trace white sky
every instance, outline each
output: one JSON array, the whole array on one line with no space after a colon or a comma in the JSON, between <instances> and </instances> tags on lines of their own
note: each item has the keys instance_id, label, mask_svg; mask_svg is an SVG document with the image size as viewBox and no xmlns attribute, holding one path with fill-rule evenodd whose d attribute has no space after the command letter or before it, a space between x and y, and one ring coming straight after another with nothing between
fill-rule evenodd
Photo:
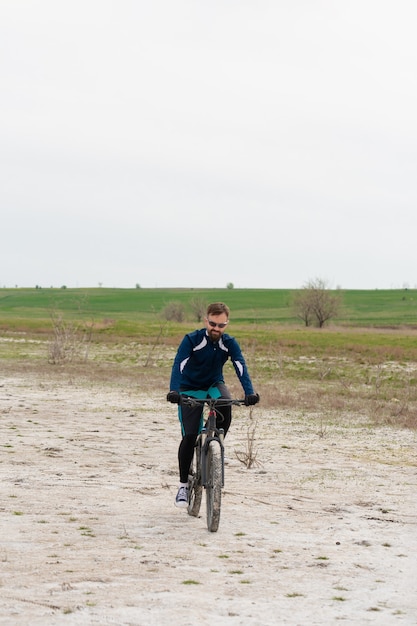
<instances>
[{"instance_id":1,"label":"white sky","mask_svg":"<svg viewBox=\"0 0 417 626\"><path fill-rule=\"evenodd\" d=\"M0 286L135 287L222 287L297 288L317 276L344 289L416 287L417 165L417 0L411 0L0 0Z\"/></svg>"}]
</instances>

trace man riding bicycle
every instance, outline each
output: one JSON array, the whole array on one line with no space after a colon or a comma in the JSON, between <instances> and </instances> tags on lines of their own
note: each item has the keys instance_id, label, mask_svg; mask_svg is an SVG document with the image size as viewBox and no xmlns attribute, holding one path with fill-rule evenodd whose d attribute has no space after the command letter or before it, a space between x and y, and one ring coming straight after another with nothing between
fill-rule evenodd
<instances>
[{"instance_id":1,"label":"man riding bicycle","mask_svg":"<svg viewBox=\"0 0 417 626\"><path fill-rule=\"evenodd\" d=\"M178 451L179 475L180 482L175 502L176 507L186 508L188 504L188 477L196 440L203 425L203 406L180 405L180 394L200 398L210 397L231 399L231 395L224 381L223 367L230 357L245 394L245 405L253 405L260 401L259 394L255 393L240 347L235 338L225 333L229 320L230 310L226 304L217 302L209 305L206 312L205 327L185 335L179 347L173 364L169 392L166 399L173 403L179 404L178 413L181 426L182 436ZM232 416L231 406L224 406L220 410L217 427L224 429L225 436L230 427Z\"/></svg>"}]
</instances>

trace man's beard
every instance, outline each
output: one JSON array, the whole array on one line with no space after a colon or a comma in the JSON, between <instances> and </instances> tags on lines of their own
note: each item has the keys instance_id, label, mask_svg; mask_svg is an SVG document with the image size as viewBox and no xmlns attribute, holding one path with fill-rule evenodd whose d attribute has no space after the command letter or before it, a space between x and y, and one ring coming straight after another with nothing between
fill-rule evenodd
<instances>
[{"instance_id":1,"label":"man's beard","mask_svg":"<svg viewBox=\"0 0 417 626\"><path fill-rule=\"evenodd\" d=\"M208 331L209 337L212 341L218 341L219 337L220 339L221 334L220 332L213 329L211 329Z\"/></svg>"}]
</instances>

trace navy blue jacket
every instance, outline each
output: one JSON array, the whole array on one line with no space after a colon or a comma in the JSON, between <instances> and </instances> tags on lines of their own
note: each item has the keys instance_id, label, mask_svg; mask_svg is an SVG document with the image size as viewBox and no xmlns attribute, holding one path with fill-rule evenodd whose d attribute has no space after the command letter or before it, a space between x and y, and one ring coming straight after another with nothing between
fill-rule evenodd
<instances>
[{"instance_id":1,"label":"navy blue jacket","mask_svg":"<svg viewBox=\"0 0 417 626\"><path fill-rule=\"evenodd\" d=\"M239 345L235 338L225 333L215 342L211 341L205 328L186 334L178 349L173 365L170 386L170 390L174 391L187 390L206 390L217 383L224 382L223 373L223 366L230 357L238 378L246 395L254 393L252 383Z\"/></svg>"}]
</instances>

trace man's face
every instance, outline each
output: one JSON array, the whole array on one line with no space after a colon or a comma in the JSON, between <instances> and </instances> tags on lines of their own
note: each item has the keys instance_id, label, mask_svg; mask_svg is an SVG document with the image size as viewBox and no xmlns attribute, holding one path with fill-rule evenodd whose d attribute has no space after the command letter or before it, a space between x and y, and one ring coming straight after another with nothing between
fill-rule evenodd
<instances>
[{"instance_id":1,"label":"man's face","mask_svg":"<svg viewBox=\"0 0 417 626\"><path fill-rule=\"evenodd\" d=\"M225 331L228 323L228 316L224 313L217 315L210 315L205 318L206 327L209 338L213 341L218 341Z\"/></svg>"}]
</instances>

